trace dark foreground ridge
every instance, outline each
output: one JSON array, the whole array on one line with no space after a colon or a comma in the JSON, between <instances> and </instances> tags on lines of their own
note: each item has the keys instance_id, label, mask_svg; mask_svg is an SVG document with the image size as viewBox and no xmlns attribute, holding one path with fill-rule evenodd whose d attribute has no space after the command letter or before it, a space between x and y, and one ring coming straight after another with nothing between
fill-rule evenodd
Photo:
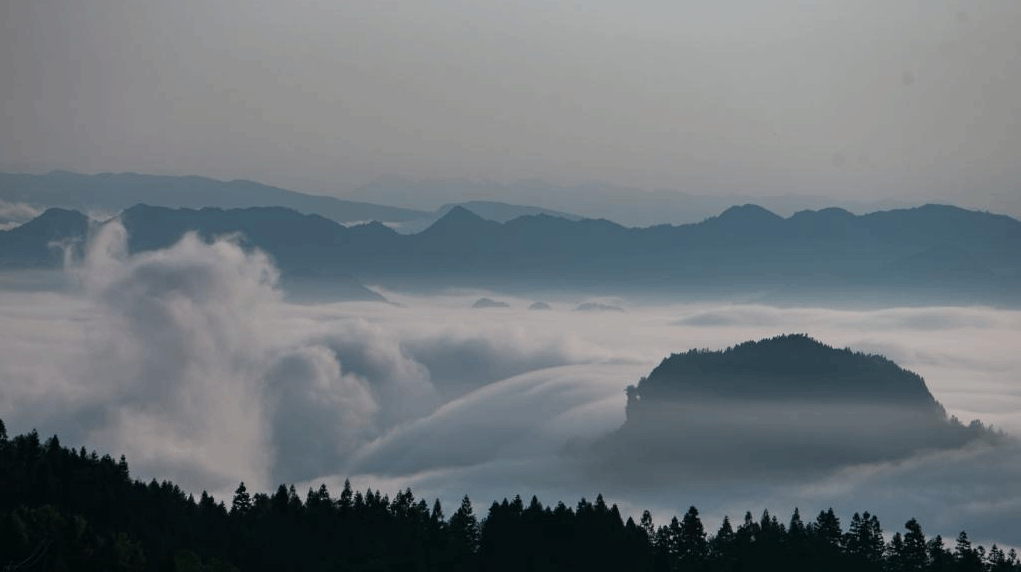
<instances>
[{"instance_id":1,"label":"dark foreground ridge","mask_svg":"<svg viewBox=\"0 0 1021 572\"><path fill-rule=\"evenodd\" d=\"M563 504L544 506L534 497L526 504L520 496L491 505L485 518L477 517L467 496L448 519L438 500L431 506L407 489L390 498L379 491L353 492L348 482L338 497L332 497L325 486L308 490L304 502L293 487L280 486L274 494L251 494L241 482L229 507L203 492L198 501L172 483L131 481L126 460L62 447L56 435L42 444L36 431L9 439L0 420L0 570L82 571L393 570L494 571L557 570L703 571L776 570L1021 572L1015 552L973 546L962 531L952 551L940 536L928 540L915 518L886 543L878 517L868 512L854 514L846 531L831 508L805 523L796 508L786 524L766 511L757 520L748 512L736 529L727 517L716 534L706 534L696 508L658 528L647 510L636 523L598 496L594 503L581 499L574 509Z\"/></svg>"},{"instance_id":2,"label":"dark foreground ridge","mask_svg":"<svg viewBox=\"0 0 1021 572\"><path fill-rule=\"evenodd\" d=\"M702 471L708 474L755 469L764 471L825 470L848 464L898 459L925 450L958 448L978 439L994 443L1006 438L975 420L967 426L948 414L928 390L922 378L881 356L830 347L802 333L746 342L722 351L696 350L669 356L636 386L628 386L625 425L595 445L596 456L621 478L630 479L633 475ZM630 472L627 467L660 467L661 471Z\"/></svg>"}]
</instances>

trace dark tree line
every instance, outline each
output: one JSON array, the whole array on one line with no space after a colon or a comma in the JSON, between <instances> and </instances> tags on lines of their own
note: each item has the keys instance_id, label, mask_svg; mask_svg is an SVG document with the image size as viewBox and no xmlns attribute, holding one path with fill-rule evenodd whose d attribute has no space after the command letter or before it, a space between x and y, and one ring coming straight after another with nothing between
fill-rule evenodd
<instances>
[{"instance_id":1,"label":"dark tree line","mask_svg":"<svg viewBox=\"0 0 1021 572\"><path fill-rule=\"evenodd\" d=\"M300 496L293 486L280 486L273 494L251 493L240 483L229 506L203 492L198 500L168 481L143 483L130 478L126 461L62 447L56 436L41 442L36 431L9 439L0 420L0 570L85 571L383 570L506 571L605 570L666 571L821 570L879 572L1021 572L1015 551L973 547L963 531L951 548L938 536L928 539L913 518L887 542L877 516L866 512L853 515L845 531L832 509L805 523L797 509L786 523L765 511L758 520L748 512L736 527L727 517L714 535L706 532L695 507L657 527L647 510L637 523L599 496L592 502L583 499L574 506L545 506L534 496L526 504L520 496L491 505L484 517L479 517L467 496L448 517L439 501L430 504L405 490L391 498L378 491L353 491L349 484L335 497L323 485Z\"/></svg>"}]
</instances>

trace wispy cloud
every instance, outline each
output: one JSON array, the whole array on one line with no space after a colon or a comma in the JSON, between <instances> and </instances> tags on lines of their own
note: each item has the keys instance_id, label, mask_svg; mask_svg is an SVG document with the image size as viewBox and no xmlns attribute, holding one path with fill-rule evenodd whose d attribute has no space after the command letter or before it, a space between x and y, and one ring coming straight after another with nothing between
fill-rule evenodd
<instances>
[{"instance_id":1,"label":"wispy cloud","mask_svg":"<svg viewBox=\"0 0 1021 572\"><path fill-rule=\"evenodd\" d=\"M41 214L40 210L26 203L17 203L5 201L0 198L0 230L7 230L15 227Z\"/></svg>"}]
</instances>

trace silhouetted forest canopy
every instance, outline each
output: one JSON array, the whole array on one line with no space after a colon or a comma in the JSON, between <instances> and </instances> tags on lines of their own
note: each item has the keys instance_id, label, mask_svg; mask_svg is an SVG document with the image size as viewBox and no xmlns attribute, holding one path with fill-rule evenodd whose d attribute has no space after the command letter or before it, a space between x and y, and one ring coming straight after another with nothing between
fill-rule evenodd
<instances>
[{"instance_id":1,"label":"silhouetted forest canopy","mask_svg":"<svg viewBox=\"0 0 1021 572\"><path fill-rule=\"evenodd\" d=\"M0 568L4 570L75 571L394 570L548 571L559 570L715 571L765 570L932 571L1004 572L1021 570L1015 551L973 546L964 531L953 544L924 534L920 524L912 518L886 542L878 517L870 512L854 513L845 529L832 509L804 522L797 508L785 523L765 510L758 519L748 512L736 525L726 518L716 533L707 533L695 507L657 527L647 510L635 521L598 496L593 503L583 498L574 506L545 506L534 497L526 503L520 496L493 503L485 514L477 513L468 496L448 515L438 500L431 504L405 489L391 498L378 491L353 491L348 482L337 497L323 485L301 497L293 486L281 485L273 494L251 493L242 482L228 505L203 492L198 500L170 482L131 480L126 460L63 447L56 436L42 443L36 431L10 438L0 420Z\"/></svg>"}]
</instances>

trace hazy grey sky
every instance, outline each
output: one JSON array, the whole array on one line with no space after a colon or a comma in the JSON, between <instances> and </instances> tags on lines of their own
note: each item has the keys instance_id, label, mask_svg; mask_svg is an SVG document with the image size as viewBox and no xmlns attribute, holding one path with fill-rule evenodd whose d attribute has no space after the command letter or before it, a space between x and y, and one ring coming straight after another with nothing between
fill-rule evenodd
<instances>
[{"instance_id":1,"label":"hazy grey sky","mask_svg":"<svg viewBox=\"0 0 1021 572\"><path fill-rule=\"evenodd\" d=\"M0 0L0 170L132 171L252 179L303 190L340 193L380 175L511 179L539 177L565 183L591 179L632 186L674 188L696 193L812 193L854 198L948 199L979 206L1018 199L1021 184L1021 1L865 0L838 3L746 0L714 2L575 0L431 1L107 0Z\"/></svg>"}]
</instances>

